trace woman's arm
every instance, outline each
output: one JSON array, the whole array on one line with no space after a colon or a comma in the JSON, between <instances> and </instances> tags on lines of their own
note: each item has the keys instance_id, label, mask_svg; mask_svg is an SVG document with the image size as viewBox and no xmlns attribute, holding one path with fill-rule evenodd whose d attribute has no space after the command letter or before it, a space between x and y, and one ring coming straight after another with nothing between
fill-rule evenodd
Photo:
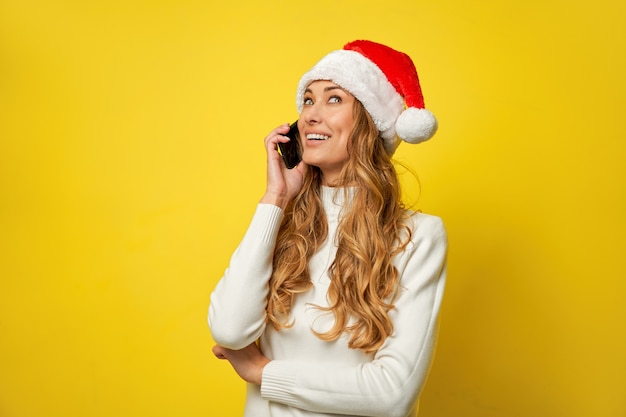
<instances>
[{"instance_id":1,"label":"woman's arm","mask_svg":"<svg viewBox=\"0 0 626 417\"><path fill-rule=\"evenodd\" d=\"M289 124L284 124L274 129L264 140L267 156L267 180L266 191L260 202L250 225L241 243L231 258L228 268L212 293L209 311L209 324L214 340L221 346L235 350L244 348L255 341L262 333L265 327L265 311L269 280L272 273L272 263L275 244L282 216L282 210L301 188L306 167L303 162L291 170L286 168L277 150L277 143L290 140L284 135L289 129Z\"/></svg>"},{"instance_id":2,"label":"woman's arm","mask_svg":"<svg viewBox=\"0 0 626 417\"><path fill-rule=\"evenodd\" d=\"M232 349L241 349L258 339L265 327L266 302L269 279L272 273L272 262L275 243L283 212L279 207L268 204L259 204L244 238L232 256L229 266L211 294L208 319L213 338L217 344Z\"/></svg>"},{"instance_id":3,"label":"woman's arm","mask_svg":"<svg viewBox=\"0 0 626 417\"><path fill-rule=\"evenodd\" d=\"M356 366L339 367L335 364L328 364L275 360L268 363L263 368L261 392L265 399L316 412L368 416L394 416L405 417L415 405L428 373L434 349L437 330L437 320L445 282L447 241L445 230L439 218L418 214L411 246L396 261L401 277L401 292L390 315L394 324L394 332L376 353L373 361Z\"/></svg>"}]
</instances>

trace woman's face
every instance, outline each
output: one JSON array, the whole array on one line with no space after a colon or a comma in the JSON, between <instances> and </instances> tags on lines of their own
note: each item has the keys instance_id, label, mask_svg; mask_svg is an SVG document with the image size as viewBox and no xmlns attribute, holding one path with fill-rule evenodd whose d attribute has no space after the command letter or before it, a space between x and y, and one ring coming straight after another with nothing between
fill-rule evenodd
<instances>
[{"instance_id":1,"label":"woman's face","mask_svg":"<svg viewBox=\"0 0 626 417\"><path fill-rule=\"evenodd\" d=\"M348 143L355 123L353 111L355 97L331 81L318 80L311 83L305 91L304 96L304 105L298 121L298 126L302 143L302 159L306 164L319 167L322 172L324 185L332 184L338 177L344 165L348 159Z\"/></svg>"}]
</instances>

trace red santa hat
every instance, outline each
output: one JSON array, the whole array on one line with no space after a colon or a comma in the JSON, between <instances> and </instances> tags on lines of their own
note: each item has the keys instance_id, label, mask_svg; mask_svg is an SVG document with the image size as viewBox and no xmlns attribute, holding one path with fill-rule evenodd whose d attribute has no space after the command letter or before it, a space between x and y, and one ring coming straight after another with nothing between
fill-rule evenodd
<instances>
[{"instance_id":1,"label":"red santa hat","mask_svg":"<svg viewBox=\"0 0 626 417\"><path fill-rule=\"evenodd\" d=\"M298 112L302 112L304 92L310 83L317 80L329 80L339 85L357 98L369 113L378 129L385 143L385 147L389 154L393 154L399 143L399 139L411 143L420 143L432 137L437 129L437 120L429 110L425 109L423 97L416 69L410 57L385 45L365 40L358 40L346 44L342 50L333 51L320 60L316 65L303 75L298 85L296 101Z\"/></svg>"}]
</instances>

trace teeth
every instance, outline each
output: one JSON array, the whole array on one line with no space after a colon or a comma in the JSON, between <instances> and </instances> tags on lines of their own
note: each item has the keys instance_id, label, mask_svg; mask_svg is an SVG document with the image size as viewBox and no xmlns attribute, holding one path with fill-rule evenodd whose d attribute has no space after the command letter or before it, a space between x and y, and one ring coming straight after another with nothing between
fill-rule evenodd
<instances>
[{"instance_id":1,"label":"teeth","mask_svg":"<svg viewBox=\"0 0 626 417\"><path fill-rule=\"evenodd\" d=\"M329 138L329 136L318 134L307 134L307 139L312 140L328 140Z\"/></svg>"}]
</instances>

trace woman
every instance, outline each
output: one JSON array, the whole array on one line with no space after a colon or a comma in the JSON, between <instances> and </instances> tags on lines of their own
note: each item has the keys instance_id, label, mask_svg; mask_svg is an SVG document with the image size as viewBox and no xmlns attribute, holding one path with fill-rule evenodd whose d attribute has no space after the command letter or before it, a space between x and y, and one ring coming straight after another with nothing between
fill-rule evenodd
<instances>
[{"instance_id":1,"label":"woman","mask_svg":"<svg viewBox=\"0 0 626 417\"><path fill-rule=\"evenodd\" d=\"M209 322L216 345L212 351L218 358L226 359L248 384L245 416L414 416L417 412L417 400L429 368L435 343L438 313L444 288L447 241L441 219L403 209L397 175L390 159L400 140L416 143L430 138L438 127L435 118L424 106L416 70L409 56L371 41L355 41L326 56L300 79L297 94L302 160L295 168L287 170L276 147L288 141L288 125L279 126L266 137L267 165L267 187L243 239L211 296Z\"/></svg>"}]
</instances>

